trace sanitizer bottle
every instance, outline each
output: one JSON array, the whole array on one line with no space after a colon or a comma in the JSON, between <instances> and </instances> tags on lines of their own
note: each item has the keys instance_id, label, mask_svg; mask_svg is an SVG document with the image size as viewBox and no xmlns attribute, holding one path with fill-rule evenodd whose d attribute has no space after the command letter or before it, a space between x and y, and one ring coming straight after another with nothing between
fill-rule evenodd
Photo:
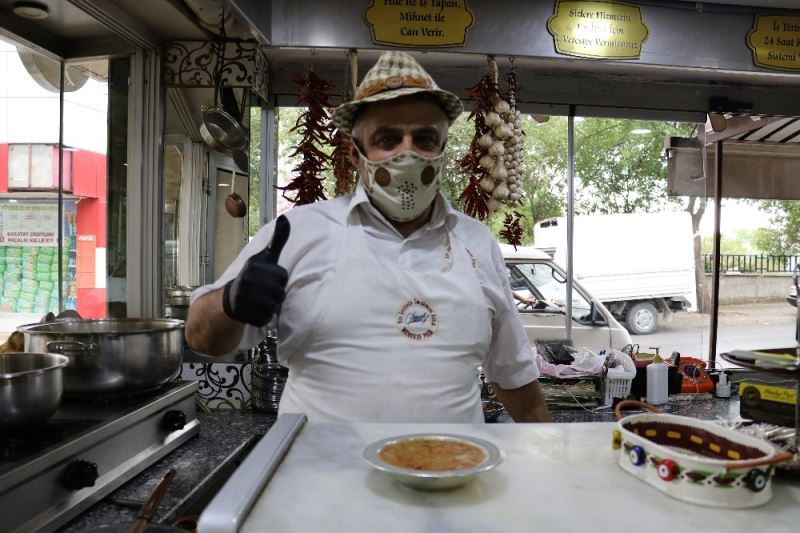
<instances>
[{"instance_id":1,"label":"sanitizer bottle","mask_svg":"<svg viewBox=\"0 0 800 533\"><path fill-rule=\"evenodd\" d=\"M646 402L653 405L661 405L666 403L668 398L668 367L657 353L652 362L646 368L647 387L646 388Z\"/></svg>"}]
</instances>

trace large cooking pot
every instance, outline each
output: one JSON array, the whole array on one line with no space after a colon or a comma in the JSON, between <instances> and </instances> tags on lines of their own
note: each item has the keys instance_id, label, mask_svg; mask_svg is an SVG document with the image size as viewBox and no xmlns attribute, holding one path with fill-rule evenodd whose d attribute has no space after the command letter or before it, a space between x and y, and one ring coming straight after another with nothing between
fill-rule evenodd
<instances>
[{"instance_id":1,"label":"large cooking pot","mask_svg":"<svg viewBox=\"0 0 800 533\"><path fill-rule=\"evenodd\" d=\"M69 358L70 363L64 372L64 393L68 395L91 395L141 392L158 388L171 379L179 372L183 353L183 321L166 319L130 319L67 320L26 325L19 328L25 338L25 351L30 352L45 352L61 354Z\"/></svg>"},{"instance_id":2,"label":"large cooking pot","mask_svg":"<svg viewBox=\"0 0 800 533\"><path fill-rule=\"evenodd\" d=\"M59 354L6 352L0 354L0 434L34 427L46 422L59 407L63 390L63 377L62 370L68 363L68 358Z\"/></svg>"}]
</instances>

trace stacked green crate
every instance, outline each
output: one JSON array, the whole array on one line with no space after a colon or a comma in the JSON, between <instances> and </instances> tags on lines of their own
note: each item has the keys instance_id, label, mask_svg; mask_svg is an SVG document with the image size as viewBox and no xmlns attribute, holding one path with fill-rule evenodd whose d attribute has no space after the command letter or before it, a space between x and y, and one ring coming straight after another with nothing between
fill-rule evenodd
<instances>
[{"instance_id":1,"label":"stacked green crate","mask_svg":"<svg viewBox=\"0 0 800 533\"><path fill-rule=\"evenodd\" d=\"M64 274L63 278L64 294L64 309L77 309L77 271L76 256L77 244L75 235L65 235L63 239L63 244L62 255Z\"/></svg>"},{"instance_id":2,"label":"stacked green crate","mask_svg":"<svg viewBox=\"0 0 800 533\"><path fill-rule=\"evenodd\" d=\"M59 256L57 247L21 246L0 246L0 307L0 311L24 313L45 313L49 311L57 311L59 307L58 280L58 268ZM63 279L64 309L75 309L77 305L77 294L75 252L75 236L66 236L62 256L64 274Z\"/></svg>"},{"instance_id":3,"label":"stacked green crate","mask_svg":"<svg viewBox=\"0 0 800 533\"><path fill-rule=\"evenodd\" d=\"M22 289L23 269L22 246L10 246L4 248L5 255L4 259L3 280L3 293L2 300L5 308L12 312L17 310Z\"/></svg>"},{"instance_id":4,"label":"stacked green crate","mask_svg":"<svg viewBox=\"0 0 800 533\"><path fill-rule=\"evenodd\" d=\"M6 310L4 301L5 297L5 286L6 256L6 247L0 246L0 309Z\"/></svg>"},{"instance_id":5,"label":"stacked green crate","mask_svg":"<svg viewBox=\"0 0 800 533\"><path fill-rule=\"evenodd\" d=\"M21 254L21 288L15 311L25 313L31 313L39 310L34 310L34 301L38 286L35 277L35 267L34 263L35 259L36 249L30 246L20 246Z\"/></svg>"}]
</instances>

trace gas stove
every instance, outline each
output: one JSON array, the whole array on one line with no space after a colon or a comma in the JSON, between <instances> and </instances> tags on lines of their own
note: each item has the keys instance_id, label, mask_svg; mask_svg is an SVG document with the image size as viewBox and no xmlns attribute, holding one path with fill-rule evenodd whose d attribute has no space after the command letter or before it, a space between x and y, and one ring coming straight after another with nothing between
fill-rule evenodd
<instances>
[{"instance_id":1,"label":"gas stove","mask_svg":"<svg viewBox=\"0 0 800 533\"><path fill-rule=\"evenodd\" d=\"M174 381L154 392L105 398L63 398L60 408L45 425L31 432L0 437L0 531L53 531L76 516L198 433L199 429L194 400L198 382Z\"/></svg>"}]
</instances>

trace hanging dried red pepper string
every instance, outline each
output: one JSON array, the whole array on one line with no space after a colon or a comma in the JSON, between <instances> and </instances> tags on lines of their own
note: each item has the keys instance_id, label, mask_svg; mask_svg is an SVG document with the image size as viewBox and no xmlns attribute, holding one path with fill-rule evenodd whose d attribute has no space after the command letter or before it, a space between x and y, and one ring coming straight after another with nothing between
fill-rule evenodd
<instances>
[{"instance_id":1,"label":"hanging dried red pepper string","mask_svg":"<svg viewBox=\"0 0 800 533\"><path fill-rule=\"evenodd\" d=\"M333 173L336 181L335 190L336 197L348 194L354 190L356 182L356 170L353 166L350 157L350 136L342 131L337 130L332 141L334 148L331 158L333 167ZM357 84L357 51L349 48L346 54L347 59L345 89L343 93L342 103L352 100Z\"/></svg>"},{"instance_id":2,"label":"hanging dried red pepper string","mask_svg":"<svg viewBox=\"0 0 800 533\"><path fill-rule=\"evenodd\" d=\"M466 153L459 161L459 166L469 178L469 182L459 198L464 208L465 213L479 220L485 220L489 214L488 202L492 195L480 186L481 180L490 177L490 171L479 163L480 159L488 154L488 148L481 145L478 140L491 130L485 123L485 117L493 108L495 95L499 92L499 88L494 77L489 72L475 85L464 90L473 103L473 107L468 119L475 122L475 132Z\"/></svg>"},{"instance_id":3,"label":"hanging dried red pepper string","mask_svg":"<svg viewBox=\"0 0 800 533\"><path fill-rule=\"evenodd\" d=\"M289 157L301 156L302 160L293 170L293 177L286 186L280 187L283 197L296 205L303 205L325 199L323 172L330 167L331 157L321 149L332 143L334 127L330 119L330 105L328 93L335 85L320 78L311 70L304 75L295 74L292 79L296 83L300 85L298 92L298 104L306 109L290 131L301 131L302 138Z\"/></svg>"}]
</instances>

